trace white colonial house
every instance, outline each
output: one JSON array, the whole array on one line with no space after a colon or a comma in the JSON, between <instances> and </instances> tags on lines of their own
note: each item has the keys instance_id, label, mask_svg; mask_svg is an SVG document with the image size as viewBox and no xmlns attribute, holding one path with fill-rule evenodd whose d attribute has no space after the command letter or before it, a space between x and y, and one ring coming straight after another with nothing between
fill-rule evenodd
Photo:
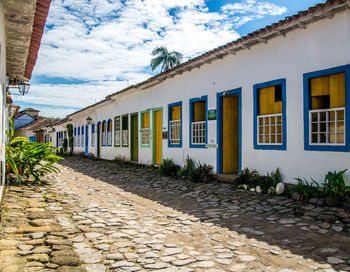
<instances>
[{"instance_id":1,"label":"white colonial house","mask_svg":"<svg viewBox=\"0 0 350 272\"><path fill-rule=\"evenodd\" d=\"M350 151L350 2L343 0L334 0L315 6L206 53L145 81L109 95L102 101L69 115L74 128L74 151L110 160L119 157L145 164L160 164L163 158L172 158L176 164L183 165L187 156L198 162L211 164L217 173L235 173L246 167L265 173L280 168L286 182L292 182L297 177L312 177L321 182L327 171L349 169ZM350 170L345 177L350 183Z\"/></svg>"},{"instance_id":2,"label":"white colonial house","mask_svg":"<svg viewBox=\"0 0 350 272\"><path fill-rule=\"evenodd\" d=\"M7 140L6 133L8 129L8 117L16 114L12 112L14 108L11 104L11 94L18 94L19 89L24 90L24 87L31 77L32 72L36 61L42 35L51 0L0 0L0 201L2 196L5 177L5 144ZM24 123L28 122L27 118L21 118Z\"/></svg>"}]
</instances>

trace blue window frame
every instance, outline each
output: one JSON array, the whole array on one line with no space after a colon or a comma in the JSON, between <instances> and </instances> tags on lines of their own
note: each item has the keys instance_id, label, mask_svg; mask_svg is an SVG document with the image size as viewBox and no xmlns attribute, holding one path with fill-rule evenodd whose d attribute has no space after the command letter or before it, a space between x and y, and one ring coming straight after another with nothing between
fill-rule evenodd
<instances>
[{"instance_id":1,"label":"blue window frame","mask_svg":"<svg viewBox=\"0 0 350 272\"><path fill-rule=\"evenodd\" d=\"M189 142L190 148L206 148L207 140L207 105L208 104L207 100L207 95L197 98L193 98L189 100L190 123L189 130ZM196 102L197 103L202 103L204 104L200 106L204 108L204 114L203 111L198 121L196 114L195 109Z\"/></svg>"},{"instance_id":2,"label":"blue window frame","mask_svg":"<svg viewBox=\"0 0 350 272\"><path fill-rule=\"evenodd\" d=\"M304 149L312 151L329 151L346 152L350 151L350 74L350 64L336 67L303 74L304 102ZM328 106L323 103L319 110L314 110L312 107L312 96L311 79L321 77L333 76L344 72L345 98L344 105L341 109L333 107L328 100ZM334 129L331 123L337 127L338 123L342 123L342 140L340 143L330 140L333 133L332 129ZM323 137L318 136L318 141L316 141L312 138L316 134L323 134ZM323 129L319 123L324 123L326 128L326 133L323 132ZM314 115L318 112L324 116L320 119L320 115L314 119ZM334 119L334 117L329 118L332 114L339 117ZM312 120L310 120L310 115L312 115ZM326 120L321 120L325 116ZM325 133L329 136L324 137ZM336 131L334 136L337 137ZM314 126L318 127L317 130ZM320 138L324 138L321 141Z\"/></svg>"},{"instance_id":3,"label":"blue window frame","mask_svg":"<svg viewBox=\"0 0 350 272\"><path fill-rule=\"evenodd\" d=\"M77 146L80 146L80 127L78 127L78 138L77 136L78 139Z\"/></svg>"},{"instance_id":4,"label":"blue window frame","mask_svg":"<svg viewBox=\"0 0 350 272\"><path fill-rule=\"evenodd\" d=\"M253 85L254 121L253 133L254 137L254 149L273 150L287 150L287 137L286 106L286 79L279 79ZM260 93L262 88L267 88L263 91L270 92L263 95L273 95L273 103L277 105L282 103L282 112L275 112L271 114L266 110L260 109L260 105L261 99L264 99ZM272 105L270 98L270 104L266 106L268 107Z\"/></svg>"},{"instance_id":5,"label":"blue window frame","mask_svg":"<svg viewBox=\"0 0 350 272\"><path fill-rule=\"evenodd\" d=\"M102 133L101 133L102 135L101 140L101 144L102 146L106 146L106 135L107 137L106 128L106 122L105 119L102 123L102 129L101 127Z\"/></svg>"},{"instance_id":6,"label":"blue window frame","mask_svg":"<svg viewBox=\"0 0 350 272\"><path fill-rule=\"evenodd\" d=\"M107 123L107 136L106 134L107 140L107 146L112 146L112 121L110 118Z\"/></svg>"},{"instance_id":7,"label":"blue window frame","mask_svg":"<svg viewBox=\"0 0 350 272\"><path fill-rule=\"evenodd\" d=\"M95 144L95 124L92 124L91 127L91 146L94 146Z\"/></svg>"},{"instance_id":8,"label":"blue window frame","mask_svg":"<svg viewBox=\"0 0 350 272\"><path fill-rule=\"evenodd\" d=\"M77 138L76 137L77 133L77 129L75 127L74 130L74 146L78 145L77 144Z\"/></svg>"},{"instance_id":9,"label":"blue window frame","mask_svg":"<svg viewBox=\"0 0 350 272\"><path fill-rule=\"evenodd\" d=\"M182 146L182 101L178 101L180 102L173 103L168 105L168 135L169 133L168 140L168 147L175 148L181 148ZM173 111L178 108L179 106L179 114L177 111L175 115L179 115L179 119L176 120L171 117L175 116L173 115Z\"/></svg>"}]
</instances>

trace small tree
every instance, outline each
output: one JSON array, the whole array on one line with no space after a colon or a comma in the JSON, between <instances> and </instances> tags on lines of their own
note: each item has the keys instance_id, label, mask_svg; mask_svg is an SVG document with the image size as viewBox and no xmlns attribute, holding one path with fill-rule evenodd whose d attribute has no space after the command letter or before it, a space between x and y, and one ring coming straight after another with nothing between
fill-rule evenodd
<instances>
[{"instance_id":1,"label":"small tree","mask_svg":"<svg viewBox=\"0 0 350 272\"><path fill-rule=\"evenodd\" d=\"M74 139L73 134L73 128L72 124L67 124L66 129L67 127L68 135L68 140L70 149L69 154L73 154L73 146L74 142L73 144Z\"/></svg>"}]
</instances>

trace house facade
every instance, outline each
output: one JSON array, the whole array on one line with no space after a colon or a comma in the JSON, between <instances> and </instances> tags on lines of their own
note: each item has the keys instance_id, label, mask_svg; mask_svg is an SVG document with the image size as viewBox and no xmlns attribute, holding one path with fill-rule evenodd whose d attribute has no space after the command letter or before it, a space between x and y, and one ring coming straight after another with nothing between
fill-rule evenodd
<instances>
[{"instance_id":1,"label":"house facade","mask_svg":"<svg viewBox=\"0 0 350 272\"><path fill-rule=\"evenodd\" d=\"M12 116L14 107L11 104L11 95L18 91L19 83L28 82L30 78L36 61L42 35L51 0L0 0L0 199L1 201L4 186L5 176L5 144L7 140L6 132L9 126L8 117Z\"/></svg>"},{"instance_id":2,"label":"house facade","mask_svg":"<svg viewBox=\"0 0 350 272\"><path fill-rule=\"evenodd\" d=\"M280 168L285 182L292 182L297 177L313 178L321 183L327 171L337 171L349 168L350 154L350 7L348 1L336 0L319 5L260 30L254 32L238 40L213 50L145 81L110 95L104 100L70 115L74 133L74 151L112 160L117 157L146 164L160 164L164 158L171 158L175 163L183 165L188 156L198 162L212 165L216 173L236 173L245 168L255 169L264 174ZM344 177L350 184L350 170Z\"/></svg>"}]
</instances>

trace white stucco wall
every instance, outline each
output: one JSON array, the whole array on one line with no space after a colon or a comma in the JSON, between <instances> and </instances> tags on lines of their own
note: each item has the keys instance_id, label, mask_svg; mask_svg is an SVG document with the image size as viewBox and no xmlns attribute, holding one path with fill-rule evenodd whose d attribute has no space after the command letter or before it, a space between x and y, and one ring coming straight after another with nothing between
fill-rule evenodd
<instances>
[{"instance_id":1,"label":"white stucco wall","mask_svg":"<svg viewBox=\"0 0 350 272\"><path fill-rule=\"evenodd\" d=\"M2 171L4 174L5 170L4 164L5 158L5 146L6 138L5 129L6 131L8 126L7 119L7 113L5 100L6 84L6 45L5 26L5 22L3 10L3 2L4 1L0 0L0 158L1 162L0 167L2 167ZM5 179L5 174L0 181L0 201L2 197L3 187Z\"/></svg>"},{"instance_id":2,"label":"white stucco wall","mask_svg":"<svg viewBox=\"0 0 350 272\"><path fill-rule=\"evenodd\" d=\"M311 24L305 29L301 28L279 37L269 40L267 44L261 43L250 48L225 57L212 63L174 77L152 87L142 90L132 90L115 97L115 101L107 101L99 105L72 116L73 126L80 126L86 123L85 119L90 116L97 127L97 122L112 119L114 124L114 117L129 113L138 112L140 125L140 112L147 109L163 107L163 130L168 132L168 104L182 101L182 148L169 148L167 140L163 140L163 158L171 158L177 163L182 165L187 155L198 162L211 164L216 171L217 163L217 148L189 148L189 99L208 95L208 109L217 109L216 94L223 91L242 88L242 155L241 160L243 168L257 169L262 174L275 170L279 167L286 182L293 182L296 177L312 177L321 182L328 171L339 170L349 168L350 152L304 151L303 99L303 74L319 70L350 64L350 10L337 14L331 19L324 19ZM283 151L271 150L255 150L253 143L253 85L281 78L286 79L287 149ZM130 148L113 147L101 147L101 157L105 159L113 159L118 155L130 160ZM152 163L152 143L150 148L139 148L139 163ZM208 144L217 144L216 121L208 121ZM75 152L85 152L85 147L75 146ZM89 142L89 153L96 154L96 147L92 148ZM350 183L350 169L346 176L347 182ZM152 129L152 117L150 126Z\"/></svg>"}]
</instances>

